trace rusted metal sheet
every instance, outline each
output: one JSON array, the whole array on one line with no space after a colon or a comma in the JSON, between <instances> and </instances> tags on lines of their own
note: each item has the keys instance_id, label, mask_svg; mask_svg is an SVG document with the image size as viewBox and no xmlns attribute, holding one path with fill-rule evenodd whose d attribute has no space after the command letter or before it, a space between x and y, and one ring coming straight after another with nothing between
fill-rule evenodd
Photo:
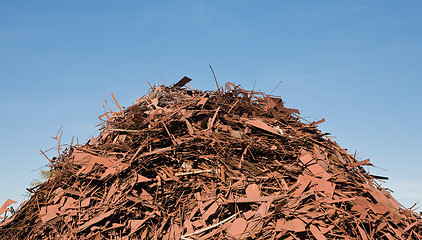
<instances>
[{"instance_id":1,"label":"rusted metal sheet","mask_svg":"<svg viewBox=\"0 0 422 240\"><path fill-rule=\"evenodd\" d=\"M7 199L5 203L0 207L0 215L4 214L6 211L10 211L10 209L6 208L10 205L14 203L16 203L16 201L9 199ZM3 217L0 216L1 220Z\"/></svg>"},{"instance_id":2,"label":"rusted metal sheet","mask_svg":"<svg viewBox=\"0 0 422 240\"><path fill-rule=\"evenodd\" d=\"M174 88L178 87L179 88L184 86L192 80L193 79L191 79L188 77L185 76L175 84L173 86Z\"/></svg>"}]
</instances>

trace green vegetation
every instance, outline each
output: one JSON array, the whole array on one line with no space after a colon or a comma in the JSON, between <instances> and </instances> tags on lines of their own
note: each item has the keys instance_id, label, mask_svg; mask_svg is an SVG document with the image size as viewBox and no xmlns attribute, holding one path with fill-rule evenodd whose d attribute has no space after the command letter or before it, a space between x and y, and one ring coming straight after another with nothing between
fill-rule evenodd
<instances>
[{"instance_id":1,"label":"green vegetation","mask_svg":"<svg viewBox=\"0 0 422 240\"><path fill-rule=\"evenodd\" d=\"M30 184L31 189L32 188L35 188L43 183L44 181L52 176L53 176L54 173L51 168L47 170L42 170L39 173L39 178L37 179L33 179Z\"/></svg>"}]
</instances>

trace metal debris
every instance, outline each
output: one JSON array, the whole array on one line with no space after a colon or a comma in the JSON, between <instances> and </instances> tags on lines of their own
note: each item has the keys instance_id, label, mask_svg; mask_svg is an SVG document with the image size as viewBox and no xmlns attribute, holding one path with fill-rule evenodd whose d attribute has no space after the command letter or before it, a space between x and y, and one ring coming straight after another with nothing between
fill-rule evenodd
<instances>
[{"instance_id":1,"label":"metal debris","mask_svg":"<svg viewBox=\"0 0 422 240\"><path fill-rule=\"evenodd\" d=\"M358 161L315 127L325 119L309 124L301 120L298 109L285 108L280 98L253 91L247 91L231 83L215 92L204 92L184 86L192 79L185 77L171 87L152 87L149 93L124 111L112 96L120 111L103 114L100 118L106 117L100 135L84 145L71 146L62 152L51 164L55 174L37 189L29 200L14 214L0 223L0 239L265 239L422 239L421 216L401 206L362 166L370 164L368 160ZM8 200L0 209L2 214L12 200Z\"/></svg>"}]
</instances>

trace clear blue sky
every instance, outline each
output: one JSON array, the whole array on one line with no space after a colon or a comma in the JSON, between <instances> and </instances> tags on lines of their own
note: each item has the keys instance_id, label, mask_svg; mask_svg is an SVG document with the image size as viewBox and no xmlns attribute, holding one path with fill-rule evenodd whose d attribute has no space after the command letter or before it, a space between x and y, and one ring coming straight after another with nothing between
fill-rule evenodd
<instances>
[{"instance_id":1,"label":"clear blue sky","mask_svg":"<svg viewBox=\"0 0 422 240\"><path fill-rule=\"evenodd\" d=\"M160 1L66 1L0 1L0 167L0 205L8 198L21 201L31 179L39 177L36 169L48 163L38 152L54 146L56 142L52 138L62 126L64 131L64 142L69 143L73 135L83 144L98 122L97 116L103 113L102 105L112 92L123 106L128 106L148 91L146 82L162 84L157 69L168 83L174 83L186 74L193 79L192 85L203 90L216 89L208 65L212 65L220 83L231 81L251 90L256 80L256 88L270 93L280 80L284 81L274 93L283 97L287 106L302 109L302 115L314 121L324 117L327 121L320 126L323 131L332 133L341 146L357 154L362 159L370 158L379 169L370 169L371 173L391 177L384 186L395 190L394 196L407 207L422 200L421 120L422 116L422 1Z\"/></svg>"}]
</instances>

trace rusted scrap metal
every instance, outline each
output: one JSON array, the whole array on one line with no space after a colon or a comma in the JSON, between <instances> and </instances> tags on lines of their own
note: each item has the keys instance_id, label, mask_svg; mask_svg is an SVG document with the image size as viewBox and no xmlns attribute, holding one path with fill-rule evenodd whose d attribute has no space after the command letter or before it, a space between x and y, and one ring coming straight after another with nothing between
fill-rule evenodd
<instances>
[{"instance_id":1,"label":"rusted scrap metal","mask_svg":"<svg viewBox=\"0 0 422 240\"><path fill-rule=\"evenodd\" d=\"M190 77L185 76L175 84L174 83L173 88L179 88L184 86L192 80L193 79L188 78Z\"/></svg>"},{"instance_id":2,"label":"rusted scrap metal","mask_svg":"<svg viewBox=\"0 0 422 240\"><path fill-rule=\"evenodd\" d=\"M16 203L16 201L9 199L7 199L5 203L0 207L0 219L1 219L5 218L1 216L3 214L8 211L12 211L11 210L7 208L9 206L14 203Z\"/></svg>"},{"instance_id":3,"label":"rusted scrap metal","mask_svg":"<svg viewBox=\"0 0 422 240\"><path fill-rule=\"evenodd\" d=\"M126 109L104 114L107 118L98 137L91 139L87 144L68 147L50 164L55 174L37 189L29 200L13 215L2 222L0 228L0 239L231 239L422 239L422 220L418 214L401 206L362 166L370 165L369 160L358 161L316 128L323 120L307 124L301 121L298 110L286 108L280 98L253 91L247 91L229 82L222 90L205 92L184 87L190 80L187 76L171 87L152 87L149 93Z\"/></svg>"}]
</instances>

